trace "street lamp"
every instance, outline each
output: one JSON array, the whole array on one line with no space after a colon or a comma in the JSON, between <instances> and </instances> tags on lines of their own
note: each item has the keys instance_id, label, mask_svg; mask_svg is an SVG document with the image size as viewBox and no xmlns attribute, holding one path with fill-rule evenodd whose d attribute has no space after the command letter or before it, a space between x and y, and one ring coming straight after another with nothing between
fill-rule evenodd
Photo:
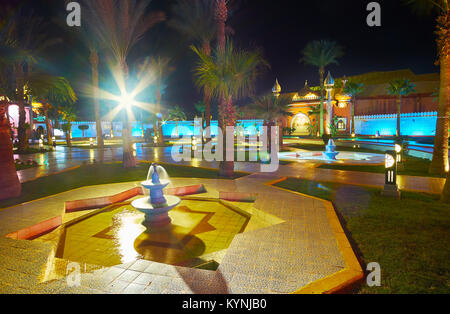
<instances>
[{"instance_id":1,"label":"street lamp","mask_svg":"<svg viewBox=\"0 0 450 314\"><path fill-rule=\"evenodd\" d=\"M328 74L324 82L324 86L328 94L328 109L327 120L326 118L327 125L326 127L328 132L326 133L330 134L332 117L333 117L333 110L331 100L331 92L333 88L335 83L333 77L332 77L330 72L328 72Z\"/></svg>"},{"instance_id":2,"label":"street lamp","mask_svg":"<svg viewBox=\"0 0 450 314\"><path fill-rule=\"evenodd\" d=\"M385 156L385 182L383 190L381 194L385 196L400 198L400 192L397 185L397 151L386 151Z\"/></svg>"}]
</instances>

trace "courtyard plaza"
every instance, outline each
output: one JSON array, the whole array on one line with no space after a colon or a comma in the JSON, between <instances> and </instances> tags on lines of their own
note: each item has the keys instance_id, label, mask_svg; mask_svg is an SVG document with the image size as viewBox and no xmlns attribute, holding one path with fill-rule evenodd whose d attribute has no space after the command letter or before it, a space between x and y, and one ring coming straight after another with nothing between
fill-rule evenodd
<instances>
[{"instance_id":1,"label":"courtyard plaza","mask_svg":"<svg viewBox=\"0 0 450 314\"><path fill-rule=\"evenodd\" d=\"M158 261L150 260L133 251L133 243L139 232L128 234L122 245L129 248L114 255L115 259L100 252L92 252L92 237L72 247L72 251L86 252L84 256L58 253L61 243L66 246L66 241L76 241L76 232L71 230L72 240L68 230L73 222L86 233L99 233L88 228L98 228L98 222L89 225L85 216L107 213L110 209L92 210L69 213L65 211L65 202L114 194L140 186L140 182L130 182L84 187L8 208L0 210L1 253L0 278L2 292L7 293L229 293L320 293L332 291L349 282L353 282L362 278L362 271L330 202L271 187L269 181L280 179L279 175L257 173L233 180L171 178L171 187L203 184L206 192L192 196L191 200L187 199L184 210L187 220L194 220L206 212L211 206L197 207L195 201L215 199L241 214L233 220L240 231L228 229L215 237L204 238L200 235L217 231L219 222L213 220L214 216L220 215L216 211L208 222L209 228L194 221L192 226L184 226L188 236L201 238L206 247L216 247L201 258L212 258L219 264L215 270L197 269L173 259L174 254L159 255ZM26 240L19 240L22 231L43 221L48 221L59 216L62 224L52 232ZM71 258L81 263L80 285L70 285L67 276ZM255 194L254 203L230 201L225 200L226 192ZM166 244L193 245L176 239L158 239ZM175 216L181 213L171 213L174 226L179 222ZM76 224L77 219L88 225ZM125 201L121 206L129 206Z\"/></svg>"}]
</instances>

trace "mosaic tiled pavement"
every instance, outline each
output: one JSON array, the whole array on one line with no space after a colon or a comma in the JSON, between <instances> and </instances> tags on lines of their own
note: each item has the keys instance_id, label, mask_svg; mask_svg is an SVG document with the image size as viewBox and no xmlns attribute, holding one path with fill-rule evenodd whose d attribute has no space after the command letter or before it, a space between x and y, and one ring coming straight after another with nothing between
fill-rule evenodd
<instances>
[{"instance_id":1,"label":"mosaic tiled pavement","mask_svg":"<svg viewBox=\"0 0 450 314\"><path fill-rule=\"evenodd\" d=\"M227 249L215 250L221 265L214 271L166 264L140 259L108 267L101 267L89 263L82 266L80 285L73 285L73 267L64 256L54 257L58 247L50 241L8 239L5 235L61 214L65 223L87 212L64 214L64 201L109 195L137 186L139 182L123 183L81 188L55 195L51 197L0 210L0 293L275 293L292 293L318 280L343 271L347 266L333 225L327 217L329 208L326 202L305 196L277 189L263 184L275 178L267 174L254 174L235 180L191 179L172 178L172 187L204 183L207 192L195 196L199 198L219 198L219 191L233 191L259 193L255 203L245 209L254 217L258 217L254 224L251 218L243 233L236 233L224 247L229 245Z\"/></svg>"}]
</instances>

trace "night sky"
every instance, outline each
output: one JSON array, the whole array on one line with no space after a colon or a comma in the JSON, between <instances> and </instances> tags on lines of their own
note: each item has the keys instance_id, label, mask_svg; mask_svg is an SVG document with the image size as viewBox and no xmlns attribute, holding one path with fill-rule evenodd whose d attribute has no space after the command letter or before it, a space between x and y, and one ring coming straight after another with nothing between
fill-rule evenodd
<instances>
[{"instance_id":1,"label":"night sky","mask_svg":"<svg viewBox=\"0 0 450 314\"><path fill-rule=\"evenodd\" d=\"M235 32L233 39L237 46L244 48L260 47L272 67L260 76L257 85L258 94L269 91L277 77L284 91L299 90L307 79L312 85L318 85L318 73L315 67L300 63L301 52L309 41L324 39L335 40L345 48L345 56L339 59L339 65L332 65L327 68L336 77L356 75L371 71L385 71L409 68L416 74L438 72L438 68L434 64L436 57L435 37L433 33L435 24L434 16L418 17L400 0L378 0L382 8L382 27L368 27L366 23L368 0L318 0L314 1L284 0L235 0L238 4L233 8L228 22ZM1 5L22 3L26 10L31 9L38 15L45 17L49 22L48 32L52 36L57 36L63 39L62 43L54 47L43 56L46 62L41 62L41 66L52 73L67 77L81 96L78 105L80 114L86 118L92 115L91 101L81 95L82 86L90 81L89 55L80 37L71 32L65 24L66 11L63 0L32 0L26 1L0 0ZM188 48L188 44L164 23L153 28L132 52L128 61L132 71L136 61L148 55L157 54L169 55L173 60L174 70L167 83L167 88L163 97L163 103L169 106L177 104L185 108L188 113L194 113L193 104L202 98L192 83L192 69L195 63L195 58ZM151 8L165 11L170 19L170 8L175 0L153 0ZM109 83L109 73L102 67L101 85Z\"/></svg>"}]
</instances>

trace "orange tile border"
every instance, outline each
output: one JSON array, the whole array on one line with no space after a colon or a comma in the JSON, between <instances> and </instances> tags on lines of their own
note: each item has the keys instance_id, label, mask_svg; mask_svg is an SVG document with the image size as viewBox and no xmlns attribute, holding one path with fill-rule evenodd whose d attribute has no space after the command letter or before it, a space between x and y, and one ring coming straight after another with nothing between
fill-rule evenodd
<instances>
[{"instance_id":1,"label":"orange tile border","mask_svg":"<svg viewBox=\"0 0 450 314\"><path fill-rule=\"evenodd\" d=\"M324 278L312 282L292 293L295 294L328 294L339 293L344 291L364 278L364 273L339 220L334 207L331 202L323 199L279 187L272 185L284 181L287 177L282 178L265 183L267 185L277 189L307 197L322 201L325 205L327 218L333 231L340 251L344 259L346 265L344 269Z\"/></svg>"}]
</instances>

